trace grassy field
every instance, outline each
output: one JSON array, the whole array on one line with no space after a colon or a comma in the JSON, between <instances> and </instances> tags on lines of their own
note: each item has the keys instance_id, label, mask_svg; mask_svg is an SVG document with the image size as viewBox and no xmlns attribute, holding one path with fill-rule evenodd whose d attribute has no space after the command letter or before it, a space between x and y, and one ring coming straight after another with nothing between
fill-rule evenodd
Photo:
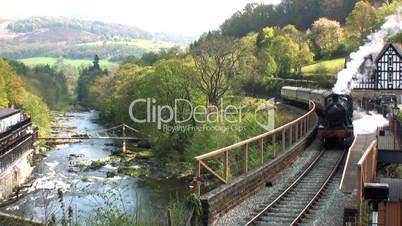
<instances>
[{"instance_id":1,"label":"grassy field","mask_svg":"<svg viewBox=\"0 0 402 226\"><path fill-rule=\"evenodd\" d=\"M36 57L32 58L28 58L18 60L20 61L27 65L45 65L47 64L52 66L52 65L56 64L58 59L57 58L49 57ZM64 63L70 65L78 67L81 66L85 66L90 65L92 64L92 60L88 59L89 60L79 59L64 59ZM100 63L101 66L108 67L117 65L118 64L105 60L101 60Z\"/></svg>"},{"instance_id":2,"label":"grassy field","mask_svg":"<svg viewBox=\"0 0 402 226\"><path fill-rule=\"evenodd\" d=\"M82 45L96 45L115 44L121 44L125 45L136 46L152 51L157 51L163 48L170 48L174 46L176 46L179 44L175 44L167 42L152 40L137 39L133 39L131 40L126 40L128 41L121 40L105 41L101 41L89 43L81 44ZM180 47L184 48L183 46Z\"/></svg>"},{"instance_id":3,"label":"grassy field","mask_svg":"<svg viewBox=\"0 0 402 226\"><path fill-rule=\"evenodd\" d=\"M344 58L339 58L335 59L323 61L320 61L302 68L302 72L307 75L312 74L320 74L325 73L333 75L335 75L340 71L343 69L345 60Z\"/></svg>"}]
</instances>

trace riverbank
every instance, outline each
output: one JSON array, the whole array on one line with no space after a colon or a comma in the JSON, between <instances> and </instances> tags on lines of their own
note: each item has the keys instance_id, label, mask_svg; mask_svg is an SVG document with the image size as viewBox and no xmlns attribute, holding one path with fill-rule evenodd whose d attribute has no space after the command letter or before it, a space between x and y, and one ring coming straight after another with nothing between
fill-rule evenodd
<instances>
[{"instance_id":1,"label":"riverbank","mask_svg":"<svg viewBox=\"0 0 402 226\"><path fill-rule=\"evenodd\" d=\"M133 161L124 161L120 158L115 158L112 154L119 149L112 144L113 140L85 140L79 143L55 146L45 153L42 152L36 160L30 186L21 189L18 200L0 209L2 212L39 221L49 221L53 213L59 220L64 215L58 197L58 191L63 191L66 208L70 206L74 211L75 217L84 221L93 215L93 210L112 207L121 209L122 200L124 200L125 212L129 213L131 218L141 220L160 211L165 211L171 200L176 198L181 199L188 191L186 184L173 178L149 177L146 172L151 171L145 166L154 164L156 172L158 167L154 160L144 158ZM93 122L99 117L96 112L69 113L66 117L57 118L58 127L69 128L68 131L60 131L60 135L66 135L70 132L81 133L103 129L100 125ZM93 162L105 162L96 167L91 167L87 169L74 172L70 169L78 160L87 166L91 166ZM127 168L119 172L119 165L123 167L128 167L140 170L142 175L128 175ZM111 176L110 171L117 171L117 175ZM112 206L104 200L112 201ZM101 198L100 195L107 195Z\"/></svg>"}]
</instances>

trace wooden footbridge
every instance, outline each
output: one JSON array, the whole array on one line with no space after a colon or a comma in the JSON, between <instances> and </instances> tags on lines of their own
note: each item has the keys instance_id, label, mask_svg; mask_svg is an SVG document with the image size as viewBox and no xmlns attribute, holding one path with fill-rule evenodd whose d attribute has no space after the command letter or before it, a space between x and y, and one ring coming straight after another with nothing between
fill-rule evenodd
<instances>
[{"instance_id":1,"label":"wooden footbridge","mask_svg":"<svg viewBox=\"0 0 402 226\"><path fill-rule=\"evenodd\" d=\"M144 140L143 136L141 132L125 124L121 124L110 128L88 132L78 133L77 132L71 133L65 136L56 136L42 137L38 137L39 140L43 140L55 142L57 141L61 143L66 142L64 143L69 143L73 141L77 141L86 140L96 139L115 140L122 141L122 149L124 153L126 150L126 141L130 141L134 142Z\"/></svg>"}]
</instances>

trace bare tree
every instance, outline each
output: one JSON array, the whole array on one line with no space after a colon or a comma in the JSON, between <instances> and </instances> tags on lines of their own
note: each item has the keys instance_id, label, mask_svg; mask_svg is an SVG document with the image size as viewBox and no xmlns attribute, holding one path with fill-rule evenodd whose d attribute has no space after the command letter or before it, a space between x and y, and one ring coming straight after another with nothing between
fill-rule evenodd
<instances>
[{"instance_id":1,"label":"bare tree","mask_svg":"<svg viewBox=\"0 0 402 226\"><path fill-rule=\"evenodd\" d=\"M238 65L239 61L242 56L242 51L240 48L239 42L230 37L213 37L203 41L192 48L191 53L195 64L196 72L195 78L191 79L199 90L207 96L209 105L218 105L221 97L231 88L230 83L230 79L234 77L238 72Z\"/></svg>"}]
</instances>

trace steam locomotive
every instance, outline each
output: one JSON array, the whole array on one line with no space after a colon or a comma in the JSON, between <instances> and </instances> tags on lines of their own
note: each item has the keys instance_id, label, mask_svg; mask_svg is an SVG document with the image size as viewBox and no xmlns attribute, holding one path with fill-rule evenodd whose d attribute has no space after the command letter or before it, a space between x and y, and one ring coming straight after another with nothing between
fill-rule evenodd
<instances>
[{"instance_id":1,"label":"steam locomotive","mask_svg":"<svg viewBox=\"0 0 402 226\"><path fill-rule=\"evenodd\" d=\"M350 145L353 140L354 135L353 130L353 104L352 99L349 95L335 94L328 90L317 90L305 88L285 86L281 90L281 95L284 100L301 105L307 105L310 100L314 101L318 109L318 113L320 116L320 124L318 128L318 136L325 146L333 144L338 144L340 143L346 146Z\"/></svg>"}]
</instances>

